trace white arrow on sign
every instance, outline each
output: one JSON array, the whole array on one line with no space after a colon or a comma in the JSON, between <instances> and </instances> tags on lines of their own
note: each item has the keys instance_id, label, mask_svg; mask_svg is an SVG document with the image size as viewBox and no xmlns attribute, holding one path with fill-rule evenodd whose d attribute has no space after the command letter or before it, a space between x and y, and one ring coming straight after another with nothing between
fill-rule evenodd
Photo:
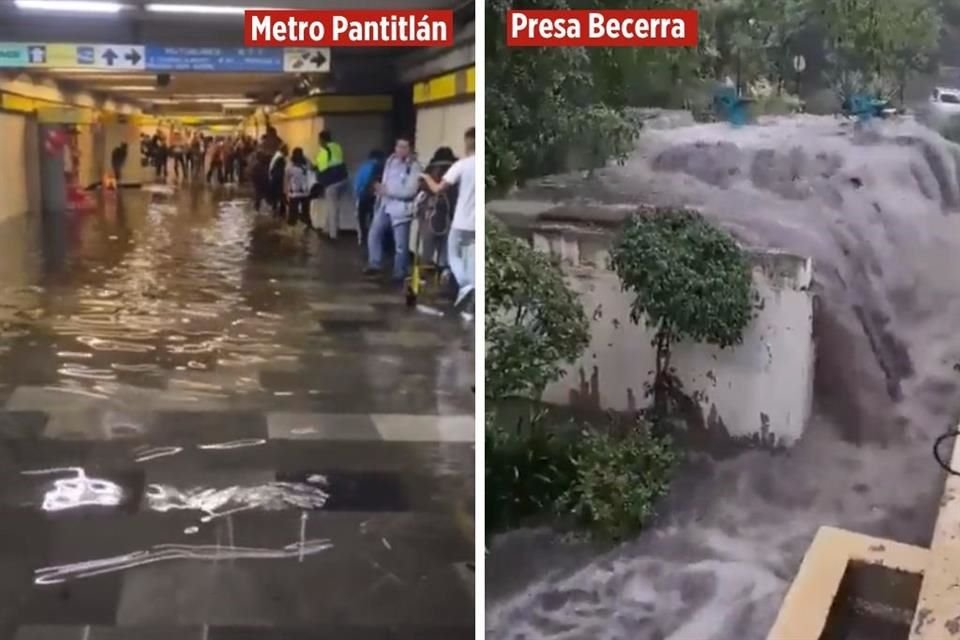
<instances>
[{"instance_id":1,"label":"white arrow on sign","mask_svg":"<svg viewBox=\"0 0 960 640\"><path fill-rule=\"evenodd\" d=\"M94 64L99 68L125 70L136 69L140 70L145 69L145 47L133 45L95 45Z\"/></svg>"},{"instance_id":2,"label":"white arrow on sign","mask_svg":"<svg viewBox=\"0 0 960 640\"><path fill-rule=\"evenodd\" d=\"M331 65L331 56L329 48L286 48L284 51L284 72L293 73L326 73L330 71Z\"/></svg>"}]
</instances>

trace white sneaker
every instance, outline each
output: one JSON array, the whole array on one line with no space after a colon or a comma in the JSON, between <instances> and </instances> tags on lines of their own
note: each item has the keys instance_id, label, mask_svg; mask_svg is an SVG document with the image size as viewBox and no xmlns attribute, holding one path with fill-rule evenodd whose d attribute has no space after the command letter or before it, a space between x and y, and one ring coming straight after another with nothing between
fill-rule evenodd
<instances>
[{"instance_id":1,"label":"white sneaker","mask_svg":"<svg viewBox=\"0 0 960 640\"><path fill-rule=\"evenodd\" d=\"M461 288L454 303L454 308L459 308L474 290L474 285L467 285Z\"/></svg>"}]
</instances>

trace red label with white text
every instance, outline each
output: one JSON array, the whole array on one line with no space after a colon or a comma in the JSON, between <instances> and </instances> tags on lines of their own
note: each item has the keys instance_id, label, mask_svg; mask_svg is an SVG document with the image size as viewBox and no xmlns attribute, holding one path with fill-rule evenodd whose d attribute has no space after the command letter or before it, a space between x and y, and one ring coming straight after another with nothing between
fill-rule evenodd
<instances>
[{"instance_id":1,"label":"red label with white text","mask_svg":"<svg viewBox=\"0 0 960 640\"><path fill-rule=\"evenodd\" d=\"M449 46L453 44L453 10L397 10L385 11L363 10L335 11L247 10L244 15L244 33L246 46L253 47L317 46L334 47L423 47Z\"/></svg>"},{"instance_id":2,"label":"red label with white text","mask_svg":"<svg viewBox=\"0 0 960 640\"><path fill-rule=\"evenodd\" d=\"M698 41L698 14L695 10L509 10L507 18L507 32L506 37L508 46L527 47L562 47L577 46L600 47L695 47Z\"/></svg>"}]
</instances>

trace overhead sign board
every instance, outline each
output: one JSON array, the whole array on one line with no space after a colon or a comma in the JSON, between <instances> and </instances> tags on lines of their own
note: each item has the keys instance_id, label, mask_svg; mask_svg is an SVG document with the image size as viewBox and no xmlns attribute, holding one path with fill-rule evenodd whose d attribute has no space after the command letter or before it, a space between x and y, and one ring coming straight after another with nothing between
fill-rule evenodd
<instances>
[{"instance_id":1,"label":"overhead sign board","mask_svg":"<svg viewBox=\"0 0 960 640\"><path fill-rule=\"evenodd\" d=\"M90 68L106 70L145 70L145 50L144 46L124 45L95 45L60 43L0 43L0 67L48 68L52 67L63 68Z\"/></svg>"},{"instance_id":2,"label":"overhead sign board","mask_svg":"<svg viewBox=\"0 0 960 640\"><path fill-rule=\"evenodd\" d=\"M0 67L26 67L28 61L26 48L20 44L12 44L0 43Z\"/></svg>"},{"instance_id":3,"label":"overhead sign board","mask_svg":"<svg viewBox=\"0 0 960 640\"><path fill-rule=\"evenodd\" d=\"M146 70L167 72L176 71L241 72L283 72L283 53L279 50L267 48L195 48L146 46Z\"/></svg>"},{"instance_id":4,"label":"overhead sign board","mask_svg":"<svg viewBox=\"0 0 960 640\"><path fill-rule=\"evenodd\" d=\"M329 48L284 48L284 57L283 71L290 73L326 73L330 71L331 65L331 56Z\"/></svg>"},{"instance_id":5,"label":"overhead sign board","mask_svg":"<svg viewBox=\"0 0 960 640\"><path fill-rule=\"evenodd\" d=\"M146 70L146 47L142 46L116 45L95 45L93 54L95 66L124 70Z\"/></svg>"},{"instance_id":6,"label":"overhead sign board","mask_svg":"<svg viewBox=\"0 0 960 640\"><path fill-rule=\"evenodd\" d=\"M38 68L95 69L104 71L193 72L283 73L328 73L331 67L330 48L195 48L102 44L27 43L0 43L0 68Z\"/></svg>"}]
</instances>

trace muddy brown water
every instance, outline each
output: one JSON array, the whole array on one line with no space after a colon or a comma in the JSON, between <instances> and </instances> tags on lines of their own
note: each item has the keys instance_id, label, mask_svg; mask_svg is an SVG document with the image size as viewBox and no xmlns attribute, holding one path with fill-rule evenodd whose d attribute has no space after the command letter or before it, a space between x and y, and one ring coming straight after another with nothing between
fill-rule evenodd
<instances>
[{"instance_id":1,"label":"muddy brown water","mask_svg":"<svg viewBox=\"0 0 960 640\"><path fill-rule=\"evenodd\" d=\"M656 521L637 538L613 548L564 541L547 530L513 532L494 540L488 562L488 638L520 640L758 640L765 638L784 595L818 526L831 525L923 546L929 545L944 479L931 454L932 440L960 418L960 338L955 325L960 313L960 209L960 149L913 122L891 122L862 133L834 118L810 116L775 120L737 130L718 124L647 133L635 155L624 166L605 169L591 179L564 175L530 186L520 197L571 202L576 200L695 207L751 247L780 249L813 258L817 357L813 416L801 441L785 455L749 450L733 457L695 455L684 466Z\"/></svg>"}]
</instances>

